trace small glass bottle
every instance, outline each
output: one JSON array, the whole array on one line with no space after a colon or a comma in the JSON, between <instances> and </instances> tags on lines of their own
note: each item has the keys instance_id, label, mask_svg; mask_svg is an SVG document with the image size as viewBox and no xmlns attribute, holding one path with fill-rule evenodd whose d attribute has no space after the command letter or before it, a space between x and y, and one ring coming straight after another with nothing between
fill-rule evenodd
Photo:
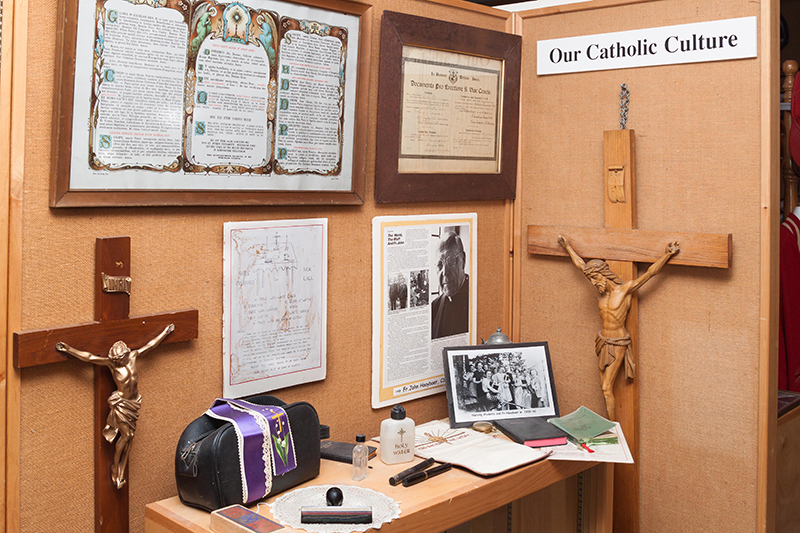
<instances>
[{"instance_id":1,"label":"small glass bottle","mask_svg":"<svg viewBox=\"0 0 800 533\"><path fill-rule=\"evenodd\" d=\"M369 452L365 443L366 439L364 434L358 434L356 437L356 444L352 452L352 463L353 467L352 480L359 481L367 477L367 465Z\"/></svg>"}]
</instances>

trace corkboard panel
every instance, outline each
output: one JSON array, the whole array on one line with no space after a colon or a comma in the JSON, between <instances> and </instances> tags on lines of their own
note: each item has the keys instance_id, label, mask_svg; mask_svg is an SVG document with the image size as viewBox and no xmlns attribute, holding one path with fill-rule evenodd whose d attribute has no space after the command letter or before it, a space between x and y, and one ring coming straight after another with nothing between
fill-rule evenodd
<instances>
[{"instance_id":1,"label":"corkboard panel","mask_svg":"<svg viewBox=\"0 0 800 533\"><path fill-rule=\"evenodd\" d=\"M628 128L635 130L639 229L733 234L733 266L728 271L669 266L641 291L639 303L640 354L637 362L640 396L640 531L750 531L756 528L757 435L759 329L758 298L760 227L760 59L669 66L537 77L535 40L548 39L755 15L759 15L760 5L669 0L535 17L523 15L523 107L521 225L566 225L603 228L603 130L619 129L619 85L625 82L631 92ZM561 410L568 413L582 404L604 413L593 341L600 326L594 289L568 259L527 256L522 259L521 340L549 340ZM735 443L719 435L736 435Z\"/></svg>"},{"instance_id":2,"label":"corkboard panel","mask_svg":"<svg viewBox=\"0 0 800 533\"><path fill-rule=\"evenodd\" d=\"M376 434L389 409L370 409L371 357L371 223L373 216L462 212L478 213L478 335L487 338L503 321L504 203L500 202L417 204L378 206L372 201L375 147L380 16L387 9L503 31L509 14L466 5L464 9L443 3L380 0L373 2L369 110L366 201L363 206L313 207L120 208L48 210L50 141L55 57L56 0L30 4L27 74L26 139L22 253L22 328L31 329L80 323L93 319L94 238L119 235L131 235L133 292L130 314L145 314L191 307L199 309L199 337L191 342L160 347L140 362L140 383L143 405L130 460L130 508L132 532L143 531L144 504L175 495L173 456L180 432L222 393L221 347L222 313L222 225L227 221L328 217L329 221L328 366L326 380L275 392L286 401L308 400L316 407L322 422L331 426L334 440L352 440L356 433ZM23 370L21 385L21 522L23 531L87 532L93 529L93 419L91 370L75 361ZM442 394L406 403L410 416L421 422L447 416L446 397Z\"/></svg>"}]
</instances>

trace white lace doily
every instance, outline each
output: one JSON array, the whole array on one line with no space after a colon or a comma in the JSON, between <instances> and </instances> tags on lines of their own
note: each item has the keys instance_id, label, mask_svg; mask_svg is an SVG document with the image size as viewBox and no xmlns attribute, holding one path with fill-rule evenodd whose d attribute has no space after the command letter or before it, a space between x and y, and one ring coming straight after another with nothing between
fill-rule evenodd
<instances>
[{"instance_id":1,"label":"white lace doily","mask_svg":"<svg viewBox=\"0 0 800 533\"><path fill-rule=\"evenodd\" d=\"M273 517L282 524L297 529L303 529L311 533L330 533L363 532L370 528L379 529L383 523L387 523L400 516L399 504L384 494L364 487L345 485L335 485L342 490L344 497L342 507L372 507L373 519L372 524L301 524L301 507L326 507L326 493L333 485L322 485L298 489L281 495L270 505Z\"/></svg>"}]
</instances>

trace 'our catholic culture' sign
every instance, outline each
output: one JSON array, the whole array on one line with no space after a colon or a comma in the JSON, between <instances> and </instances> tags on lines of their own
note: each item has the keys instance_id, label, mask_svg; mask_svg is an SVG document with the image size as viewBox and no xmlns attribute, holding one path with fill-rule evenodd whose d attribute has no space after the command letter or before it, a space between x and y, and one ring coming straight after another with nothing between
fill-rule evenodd
<instances>
[{"instance_id":1,"label":"'our catholic culture' sign","mask_svg":"<svg viewBox=\"0 0 800 533\"><path fill-rule=\"evenodd\" d=\"M757 57L757 24L756 17L740 18L646 29L537 41L537 73L540 75L618 69L660 65L715 61Z\"/></svg>"}]
</instances>

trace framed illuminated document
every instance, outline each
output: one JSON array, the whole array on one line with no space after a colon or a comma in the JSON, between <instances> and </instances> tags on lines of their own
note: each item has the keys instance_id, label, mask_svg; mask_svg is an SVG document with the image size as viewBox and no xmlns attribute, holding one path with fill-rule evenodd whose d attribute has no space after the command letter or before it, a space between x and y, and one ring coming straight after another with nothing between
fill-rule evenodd
<instances>
[{"instance_id":1,"label":"framed illuminated document","mask_svg":"<svg viewBox=\"0 0 800 533\"><path fill-rule=\"evenodd\" d=\"M381 58L379 88L375 199L378 203L425 201L446 201L514 198L516 185L521 38L514 35L388 11L383 14L381 33Z\"/></svg>"},{"instance_id":2,"label":"framed illuminated document","mask_svg":"<svg viewBox=\"0 0 800 533\"><path fill-rule=\"evenodd\" d=\"M63 51L57 66L50 206L54 207L138 205L363 204L369 43L370 5L347 0L312 0L299 3L271 0L60 0L62 26L57 47Z\"/></svg>"}]
</instances>

